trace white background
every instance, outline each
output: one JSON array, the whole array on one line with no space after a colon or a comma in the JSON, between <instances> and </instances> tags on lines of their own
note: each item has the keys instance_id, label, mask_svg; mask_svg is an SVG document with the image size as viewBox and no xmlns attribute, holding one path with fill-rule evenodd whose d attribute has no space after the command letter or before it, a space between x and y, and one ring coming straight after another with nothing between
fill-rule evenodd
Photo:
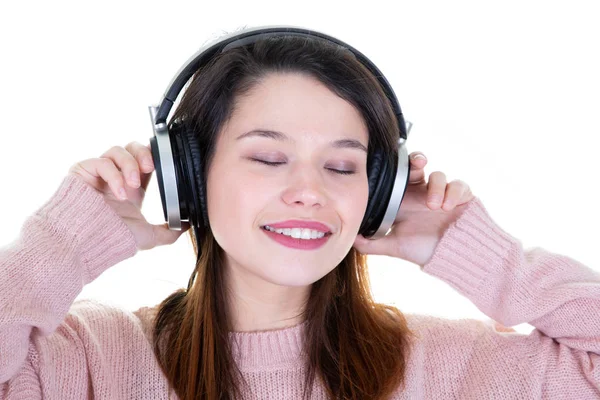
<instances>
[{"instance_id":1,"label":"white background","mask_svg":"<svg viewBox=\"0 0 600 400\"><path fill-rule=\"evenodd\" d=\"M515 1L489 2L463 1L394 2L372 1L354 4L340 1L264 2L105 1L101 2L3 2L0 6L0 104L2 143L0 150L2 228L0 232L0 245L14 240L24 220L52 195L74 162L99 155L112 146L135 141L147 143L152 134L147 107L158 102L175 72L207 40L240 27L281 24L310 27L336 36L372 58L393 85L407 120L414 122L407 150L424 152L430 160L427 174L440 169L450 179L461 179L468 183L500 227L521 240L525 247L538 246L571 257L600 272L597 242L600 219L597 184L600 87L598 50L600 34L599 14L594 1L548 2ZM195 262L189 236L183 235L176 244L144 252L115 266L85 287L79 298L90 297L131 309L155 304L179 287L184 287ZM443 282L420 271L417 266L395 259L371 256L370 267L375 299L396 305L404 312L426 313L451 318L487 318L471 302ZM143 211L151 223L163 222L156 178L152 178ZM523 323L516 328L526 333L531 327Z\"/></svg>"}]
</instances>

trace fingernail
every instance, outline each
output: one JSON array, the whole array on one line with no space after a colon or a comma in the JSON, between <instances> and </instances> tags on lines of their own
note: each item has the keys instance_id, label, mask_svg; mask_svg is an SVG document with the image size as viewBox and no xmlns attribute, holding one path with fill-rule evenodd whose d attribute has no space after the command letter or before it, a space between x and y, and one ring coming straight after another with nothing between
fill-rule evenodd
<instances>
[{"instance_id":1,"label":"fingernail","mask_svg":"<svg viewBox=\"0 0 600 400\"><path fill-rule=\"evenodd\" d=\"M123 200L127 199L127 195L125 189L121 187L119 190L119 195L122 200Z\"/></svg>"},{"instance_id":2,"label":"fingernail","mask_svg":"<svg viewBox=\"0 0 600 400\"><path fill-rule=\"evenodd\" d=\"M426 157L423 155L421 154L417 154L413 156L413 160L420 159L422 159L426 160Z\"/></svg>"}]
</instances>

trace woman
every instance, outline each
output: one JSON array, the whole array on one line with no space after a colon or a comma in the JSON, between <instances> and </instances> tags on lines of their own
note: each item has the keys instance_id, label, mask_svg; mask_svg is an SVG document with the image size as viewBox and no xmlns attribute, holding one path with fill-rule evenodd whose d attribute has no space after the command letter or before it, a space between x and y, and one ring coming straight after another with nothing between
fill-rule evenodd
<instances>
[{"instance_id":1,"label":"woman","mask_svg":"<svg viewBox=\"0 0 600 400\"><path fill-rule=\"evenodd\" d=\"M377 399L594 398L600 394L600 276L575 260L537 248L525 251L519 242L495 224L480 201L463 181L446 182L444 173L436 170L425 179L426 158L420 153L411 154L410 184L390 235L372 242L357 234L368 200L367 168L373 149L380 148L393 158L398 124L377 80L344 51L317 41L282 37L226 51L194 76L171 120L194 132L201 149L210 228L199 240L201 254L187 289L174 293L157 306L130 313L90 301L73 302L80 290L105 270L140 251L175 242L182 232L148 224L139 210L154 166L149 148L138 143L112 148L99 158L77 162L52 198L25 222L19 239L1 252L0 398L218 399L223 398L274 399ZM403 315L398 309L372 301L365 254L382 254L416 263L426 272L444 280L470 299L490 317L507 326L528 322L537 328L528 336L473 320L454 321L418 315Z\"/></svg>"}]
</instances>

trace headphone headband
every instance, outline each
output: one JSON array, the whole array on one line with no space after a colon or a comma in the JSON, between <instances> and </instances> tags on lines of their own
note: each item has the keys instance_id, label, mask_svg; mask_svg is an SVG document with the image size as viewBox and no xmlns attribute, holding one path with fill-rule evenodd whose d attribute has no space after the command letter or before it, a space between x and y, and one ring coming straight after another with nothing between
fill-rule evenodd
<instances>
[{"instance_id":1,"label":"headphone headband","mask_svg":"<svg viewBox=\"0 0 600 400\"><path fill-rule=\"evenodd\" d=\"M174 76L169 84L159 105L155 117L155 124L159 125L166 122L169 113L180 92L188 81L198 69L216 55L233 48L253 43L260 39L272 36L278 37L283 35L292 36L304 36L308 35L324 39L337 44L349 50L378 80L391 103L399 121L400 137L406 140L408 134L406 124L396 96L390 84L378 68L365 56L359 51L341 40L321 32L304 28L284 25L285 26L269 26L250 28L240 32L231 33L212 42L199 49L179 70Z\"/></svg>"}]
</instances>

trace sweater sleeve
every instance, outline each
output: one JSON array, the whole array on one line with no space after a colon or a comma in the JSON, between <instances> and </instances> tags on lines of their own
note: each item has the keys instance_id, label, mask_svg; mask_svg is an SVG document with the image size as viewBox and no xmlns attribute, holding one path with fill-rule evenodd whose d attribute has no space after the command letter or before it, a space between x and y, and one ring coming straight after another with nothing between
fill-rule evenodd
<instances>
[{"instance_id":1,"label":"sweater sleeve","mask_svg":"<svg viewBox=\"0 0 600 400\"><path fill-rule=\"evenodd\" d=\"M515 374L508 381L521 379L520 373L526 374L535 393L529 393L526 398L571 398L600 399L600 274L572 258L547 251L539 247L523 249L521 242L501 229L492 219L479 198L475 197L466 207L464 212L445 232L429 262L423 266L423 271L444 281L470 300L487 316L507 327L527 322L536 328L528 335L502 332L503 328L489 329L482 324L482 334L487 335L485 341L496 342L497 356L514 359L518 367L511 371L497 369L495 373ZM494 363L494 354L489 354L488 363Z\"/></svg>"},{"instance_id":2,"label":"sweater sleeve","mask_svg":"<svg viewBox=\"0 0 600 400\"><path fill-rule=\"evenodd\" d=\"M137 247L131 231L98 192L74 175L68 175L50 199L24 222L18 238L8 245L0 248L0 399L10 392L16 392L5 384L10 380L16 385L25 385L33 391L31 384L37 376L33 368L35 357L34 339L51 335L63 321L75 299L86 284L92 281L108 268L136 254Z\"/></svg>"}]
</instances>

